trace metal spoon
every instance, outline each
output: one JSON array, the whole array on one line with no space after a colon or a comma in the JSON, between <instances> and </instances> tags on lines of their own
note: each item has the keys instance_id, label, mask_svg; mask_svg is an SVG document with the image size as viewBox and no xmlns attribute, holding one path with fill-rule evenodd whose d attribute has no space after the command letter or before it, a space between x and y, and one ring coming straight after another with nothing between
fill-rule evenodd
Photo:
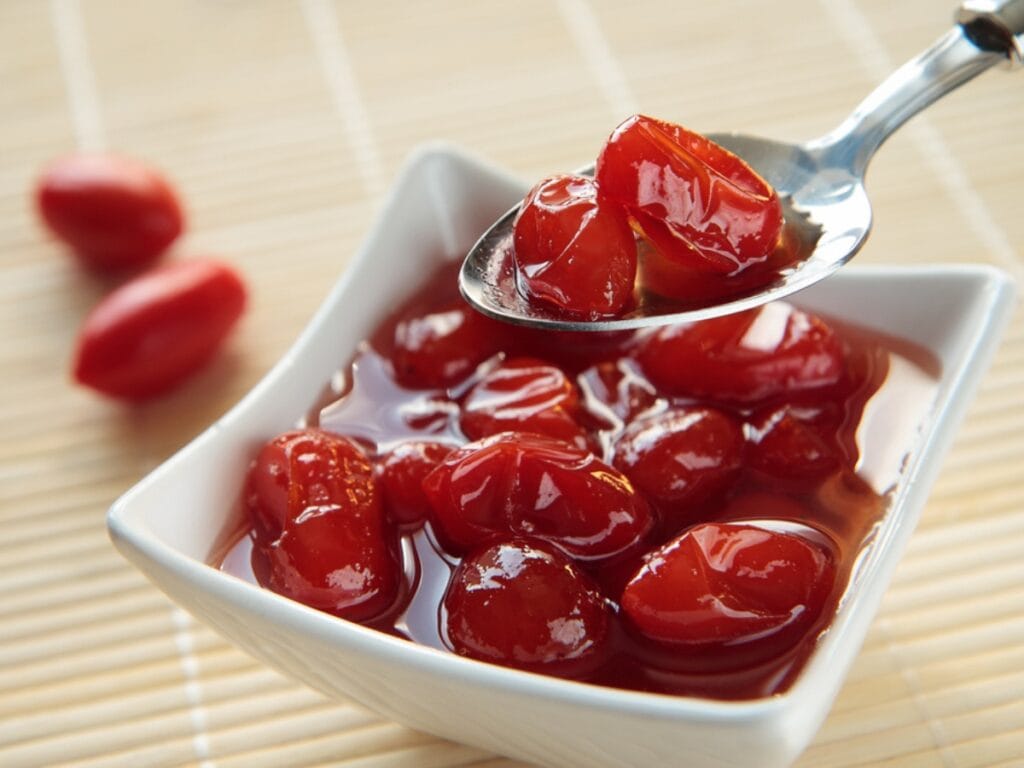
<instances>
[{"instance_id":1,"label":"metal spoon","mask_svg":"<svg viewBox=\"0 0 1024 768\"><path fill-rule=\"evenodd\" d=\"M740 156L774 186L780 196L790 234L806 247L807 257L760 292L693 310L667 301L643 303L622 317L592 321L570 320L530 304L517 292L511 257L512 226L519 207L512 208L485 233L470 251L460 272L460 287L465 298L483 313L508 322L557 330L610 331L698 320L741 311L791 294L827 277L856 254L870 233L872 214L863 181L869 161L885 139L917 112L1000 61L1019 66L1024 58L1024 0L966 0L956 14L957 25L917 57L898 69L867 97L841 125L823 137L799 145L736 134L709 134L710 138ZM593 165L579 172L593 174Z\"/></svg>"}]
</instances>

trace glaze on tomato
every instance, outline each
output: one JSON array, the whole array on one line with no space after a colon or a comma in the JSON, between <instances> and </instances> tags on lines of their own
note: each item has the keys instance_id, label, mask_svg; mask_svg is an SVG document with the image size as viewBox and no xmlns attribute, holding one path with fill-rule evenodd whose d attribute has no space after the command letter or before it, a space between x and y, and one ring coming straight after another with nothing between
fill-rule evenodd
<instances>
[{"instance_id":1,"label":"glaze on tomato","mask_svg":"<svg viewBox=\"0 0 1024 768\"><path fill-rule=\"evenodd\" d=\"M636 242L624 211L615 203L599 195L592 179L576 176L556 176L541 181L528 194L514 223L514 258L520 291L530 299L568 314L593 319L620 314L631 306L637 267Z\"/></svg>"},{"instance_id":2,"label":"glaze on tomato","mask_svg":"<svg viewBox=\"0 0 1024 768\"><path fill-rule=\"evenodd\" d=\"M595 177L602 196L625 207L642 232L664 256L697 270L730 274L767 259L776 247L783 225L782 209L775 191L740 158L703 136L678 125L637 114L616 127L597 160Z\"/></svg>"},{"instance_id":3,"label":"glaze on tomato","mask_svg":"<svg viewBox=\"0 0 1024 768\"><path fill-rule=\"evenodd\" d=\"M477 544L511 535L532 536L549 542L584 564L609 559L638 547L653 524L647 504L625 476L584 449L556 439L534 433L506 432L464 446L450 456L424 479L423 488L431 504L436 533L444 545L453 552L464 551Z\"/></svg>"},{"instance_id":4,"label":"glaze on tomato","mask_svg":"<svg viewBox=\"0 0 1024 768\"><path fill-rule=\"evenodd\" d=\"M575 385L561 369L537 359L516 357L505 361L485 375L468 393L461 406L460 427L467 437L474 440L509 431L532 432L555 437L583 448L587 447L587 433L577 421L579 410L579 398Z\"/></svg>"},{"instance_id":5,"label":"glaze on tomato","mask_svg":"<svg viewBox=\"0 0 1024 768\"><path fill-rule=\"evenodd\" d=\"M317 430L299 430L282 434L262 446L249 471L243 499L255 529L255 552L262 559L268 585L274 590L306 604L355 621L374 619L392 605L400 588L400 574L396 553L397 538L386 525L378 486L371 463L362 448L348 438Z\"/></svg>"},{"instance_id":6,"label":"glaze on tomato","mask_svg":"<svg viewBox=\"0 0 1024 768\"><path fill-rule=\"evenodd\" d=\"M287 596L386 632L479 661L633 690L739 699L771 695L789 687L831 619L858 554L885 509L885 501L856 471L861 414L884 380L896 347L785 304L696 325L602 337L544 334L480 322L454 293L456 266L446 268L378 329L343 373L347 384L325 399L324 417L350 437L312 426L273 438L258 452L245 489L254 579ZM365 574L365 595L334 591L353 573Z\"/></svg>"},{"instance_id":7,"label":"glaze on tomato","mask_svg":"<svg viewBox=\"0 0 1024 768\"><path fill-rule=\"evenodd\" d=\"M455 570L443 602L445 633L456 653L473 658L534 671L556 671L563 676L576 676L598 666L609 646L612 618L609 606L598 588L576 563L549 545L527 539L513 538L470 552Z\"/></svg>"},{"instance_id":8,"label":"glaze on tomato","mask_svg":"<svg viewBox=\"0 0 1024 768\"><path fill-rule=\"evenodd\" d=\"M770 653L786 647L822 613L835 576L834 553L800 535L779 532L748 524L703 523L693 527L648 555L647 560L625 587L620 605L632 629L646 639L677 648L681 654L710 651L750 659L752 645L754 654Z\"/></svg>"},{"instance_id":9,"label":"glaze on tomato","mask_svg":"<svg viewBox=\"0 0 1024 768\"><path fill-rule=\"evenodd\" d=\"M593 179L577 176L552 176L541 181L526 195L514 223L509 251L517 290L530 304L576 320L620 316L651 301L675 303L679 309L711 305L768 287L809 250L796 229L785 230L782 204L775 190L741 158L709 139L680 125L636 114L615 128L598 156Z\"/></svg>"}]
</instances>

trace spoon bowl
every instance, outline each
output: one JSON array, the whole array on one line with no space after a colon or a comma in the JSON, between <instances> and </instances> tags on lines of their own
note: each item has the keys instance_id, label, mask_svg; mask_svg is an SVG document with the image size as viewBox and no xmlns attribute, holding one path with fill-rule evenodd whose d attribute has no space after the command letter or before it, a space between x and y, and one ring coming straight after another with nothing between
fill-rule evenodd
<instances>
[{"instance_id":1,"label":"spoon bowl","mask_svg":"<svg viewBox=\"0 0 1024 768\"><path fill-rule=\"evenodd\" d=\"M797 262L768 283L722 301L696 307L644 294L631 311L617 317L592 320L575 319L526 301L517 288L512 241L518 205L504 214L469 251L460 273L460 287L465 298L479 311L505 322L568 331L613 331L700 320L741 311L790 295L827 277L851 259L865 243L871 229L872 211L863 181L869 161L885 139L917 112L1000 61L1021 64L1024 35L1024 0L969 0L960 6L956 25L921 54L894 72L832 132L802 145L738 134L712 133L707 137L742 158L776 190L782 203L787 238L798 254ZM576 172L593 176L593 165Z\"/></svg>"}]
</instances>

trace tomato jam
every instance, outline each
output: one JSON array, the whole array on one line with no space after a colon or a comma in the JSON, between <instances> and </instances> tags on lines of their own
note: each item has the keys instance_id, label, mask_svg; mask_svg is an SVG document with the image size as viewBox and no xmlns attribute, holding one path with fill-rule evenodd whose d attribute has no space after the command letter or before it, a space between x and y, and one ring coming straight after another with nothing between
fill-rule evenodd
<instances>
[{"instance_id":1,"label":"tomato jam","mask_svg":"<svg viewBox=\"0 0 1024 768\"><path fill-rule=\"evenodd\" d=\"M424 645L515 668L626 689L734 700L762 697L786 690L829 625L859 557L884 513L914 433L933 397L936 366L926 353L900 341L831 322L784 303L696 324L609 335L541 332L503 325L475 313L457 296L454 264L443 268L361 346L305 423L268 441L253 459L242 493L246 532L231 542L221 568L321 610Z\"/></svg>"},{"instance_id":2,"label":"tomato jam","mask_svg":"<svg viewBox=\"0 0 1024 768\"><path fill-rule=\"evenodd\" d=\"M561 318L594 320L626 315L635 309L670 307L673 311L709 306L759 292L777 283L812 251L820 231L794 210L784 214L784 204L774 189L744 160L713 141L682 126L642 115L634 115L615 128L596 160L594 176L558 175L544 178L526 195L515 218L512 237L500 244L503 266L488 280L510 299L512 289L535 312ZM502 284L504 275L514 275L514 287Z\"/></svg>"}]
</instances>

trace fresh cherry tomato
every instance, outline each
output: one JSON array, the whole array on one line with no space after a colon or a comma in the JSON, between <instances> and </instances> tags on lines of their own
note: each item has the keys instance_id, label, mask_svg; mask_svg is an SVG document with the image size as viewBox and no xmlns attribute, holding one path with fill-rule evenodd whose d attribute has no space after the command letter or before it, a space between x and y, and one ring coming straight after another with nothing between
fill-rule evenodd
<instances>
[{"instance_id":1,"label":"fresh cherry tomato","mask_svg":"<svg viewBox=\"0 0 1024 768\"><path fill-rule=\"evenodd\" d=\"M78 154L59 159L44 170L38 182L36 192L37 205L43 220L58 238L66 242L89 267L104 270L114 270L146 266L167 249L183 230L184 218L178 198L169 181L157 170L137 160L108 154Z\"/></svg>"},{"instance_id":2,"label":"fresh cherry tomato","mask_svg":"<svg viewBox=\"0 0 1024 768\"><path fill-rule=\"evenodd\" d=\"M80 331L73 371L77 381L106 395L129 400L144 400L172 389L198 370L213 356L241 315L246 301L246 289L239 275L230 266L211 260L190 260L151 270L122 285L103 299L87 317Z\"/></svg>"},{"instance_id":3,"label":"fresh cherry tomato","mask_svg":"<svg viewBox=\"0 0 1024 768\"><path fill-rule=\"evenodd\" d=\"M384 455L378 465L378 473L386 511L390 519L401 525L418 526L429 516L430 504L422 488L423 479L451 453L453 447L436 442L411 441L402 443Z\"/></svg>"},{"instance_id":4,"label":"fresh cherry tomato","mask_svg":"<svg viewBox=\"0 0 1024 768\"><path fill-rule=\"evenodd\" d=\"M684 519L693 512L693 508L726 489L741 467L744 443L742 427L732 416L712 407L686 407L659 414L652 418L629 425L615 443L613 462L647 498L656 502L660 511L674 520Z\"/></svg>"},{"instance_id":5,"label":"fresh cherry tomato","mask_svg":"<svg viewBox=\"0 0 1024 768\"><path fill-rule=\"evenodd\" d=\"M597 588L577 566L563 554L540 542L514 539L491 545L467 555L454 573L444 600L446 636L455 651L462 655L503 665L567 675L579 674L600 661L609 641L610 609Z\"/></svg>"},{"instance_id":6,"label":"fresh cherry tomato","mask_svg":"<svg viewBox=\"0 0 1024 768\"><path fill-rule=\"evenodd\" d=\"M474 372L478 365L499 352L508 331L504 325L473 310L461 299L457 299L434 311L413 314L400 320L394 329L393 346L390 355L396 380L404 387L424 389L440 388L456 384Z\"/></svg>"},{"instance_id":7,"label":"fresh cherry tomato","mask_svg":"<svg viewBox=\"0 0 1024 768\"><path fill-rule=\"evenodd\" d=\"M549 541L579 561L605 560L635 548L653 525L647 505L623 474L579 447L539 434L506 432L469 444L454 452L424 480L423 487L433 508L433 519L438 537L451 552L463 552L480 543L510 535L525 535Z\"/></svg>"},{"instance_id":8,"label":"fresh cherry tomato","mask_svg":"<svg viewBox=\"0 0 1024 768\"><path fill-rule=\"evenodd\" d=\"M675 394L701 397L717 401L752 403L769 398L820 389L839 382L844 375L844 349L839 337L823 320L783 303L774 303L752 310L687 325L667 326L646 339L636 354L643 369L655 385Z\"/></svg>"},{"instance_id":9,"label":"fresh cherry tomato","mask_svg":"<svg viewBox=\"0 0 1024 768\"><path fill-rule=\"evenodd\" d=\"M532 358L516 358L506 361L483 377L470 391L463 403L459 427L472 441L506 431L534 432L558 438L585 448L587 444L586 432L574 419L580 405L575 386L561 369Z\"/></svg>"},{"instance_id":10,"label":"fresh cherry tomato","mask_svg":"<svg viewBox=\"0 0 1024 768\"><path fill-rule=\"evenodd\" d=\"M776 247L783 224L782 208L774 190L740 158L708 139L681 126L635 114L615 129L598 158L595 177L601 196L626 208L642 232L664 255L698 270L730 274L767 259Z\"/></svg>"},{"instance_id":11,"label":"fresh cherry tomato","mask_svg":"<svg viewBox=\"0 0 1024 768\"><path fill-rule=\"evenodd\" d=\"M694 527L654 552L625 588L620 605L626 617L644 637L672 645L730 647L740 654L745 644L769 644L776 648L781 636L794 640L819 616L830 593L835 574L834 554L798 535L773 531L751 525L706 523Z\"/></svg>"},{"instance_id":12,"label":"fresh cherry tomato","mask_svg":"<svg viewBox=\"0 0 1024 768\"><path fill-rule=\"evenodd\" d=\"M519 290L527 297L566 313L591 318L620 314L631 305L637 265L635 237L623 209L613 202L599 197L593 180L577 176L554 176L541 181L527 194L514 224L514 259Z\"/></svg>"},{"instance_id":13,"label":"fresh cherry tomato","mask_svg":"<svg viewBox=\"0 0 1024 768\"><path fill-rule=\"evenodd\" d=\"M318 430L297 430L280 435L263 446L250 469L244 494L245 504L256 531L255 550L267 559L270 585L275 591L319 609L357 621L372 619L393 604L400 584L400 572L395 552L396 538L386 527L379 490L370 460L359 446L348 438Z\"/></svg>"}]
</instances>

